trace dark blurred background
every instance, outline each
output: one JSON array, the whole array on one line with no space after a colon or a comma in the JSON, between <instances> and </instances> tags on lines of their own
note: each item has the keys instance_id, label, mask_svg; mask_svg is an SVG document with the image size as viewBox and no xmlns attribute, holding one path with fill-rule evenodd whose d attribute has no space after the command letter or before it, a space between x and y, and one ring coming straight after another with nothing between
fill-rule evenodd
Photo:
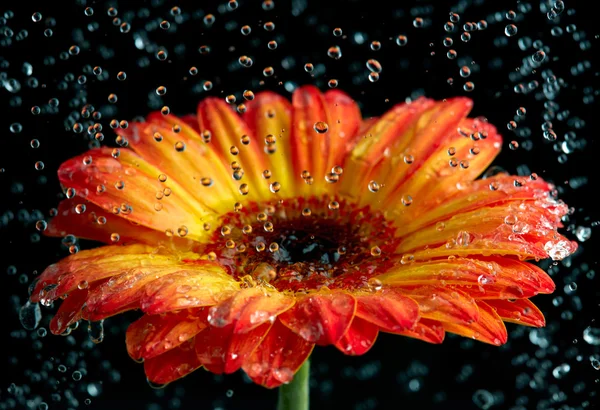
<instances>
[{"instance_id":1,"label":"dark blurred background","mask_svg":"<svg viewBox=\"0 0 600 410\"><path fill-rule=\"evenodd\" d=\"M201 370L160 390L151 389L145 379L142 366L129 359L124 346L124 331L135 313L106 320L104 342L92 344L84 323L69 336L53 336L46 331L54 308L41 307L42 320L36 330L25 330L18 317L33 279L48 265L69 254L60 239L42 237L35 227L37 220L46 219L63 196L55 173L61 162L97 143L85 130L91 121L103 124L104 145L114 145L110 119L130 120L166 105L176 114L194 113L198 101L206 96L241 95L243 90L274 90L288 96L298 84L315 84L325 90L333 80L360 103L364 116L379 115L395 104L422 94L439 99L463 94L475 99L474 115L485 115L504 135L504 148L495 165L524 176L534 172L553 182L574 212L564 220L569 236L581 240L579 253L557 264L543 263L557 284L556 294L534 298L546 315L548 326L538 331L509 324L510 341L500 349L449 335L441 347L397 336L381 335L373 350L361 357L347 357L333 348L316 348L312 363L312 409L588 409L596 405L600 374L600 333L598 261L598 145L596 141L599 85L598 66L599 30L593 1L416 1L410 2L278 0L202 1L4 1L0 7L0 305L3 313L0 325L0 408L57 409L273 409L277 393L252 384L240 373L218 377ZM366 60L374 58L384 67L377 82L369 81ZM90 103L101 119L83 118L80 111ZM343 55L338 61L327 55L328 47L339 45ZM251 57L254 65L245 68L237 61L242 54ZM158 86L167 86L167 95L160 97L154 92ZM21 311L30 322L36 307ZM73 132L74 123L84 124L84 133ZM472 72L466 79L459 74L464 65ZM274 76L264 77L265 67L274 67ZM161 49L168 53L164 62L156 56ZM252 29L248 36L240 33L246 24ZM304 70L306 63L315 65L312 74ZM264 30L267 22L275 23L274 31ZM108 102L111 92L119 97L116 103ZM525 107L527 115L517 116L518 107ZM510 141L517 141L519 149L509 150ZM121 70L127 74L123 82L116 77ZM333 35L334 28L342 28L342 37ZM269 50L268 41L276 41L277 49ZM213 84L209 91L202 86L207 80ZM82 250L95 245L81 241Z\"/></svg>"}]
</instances>

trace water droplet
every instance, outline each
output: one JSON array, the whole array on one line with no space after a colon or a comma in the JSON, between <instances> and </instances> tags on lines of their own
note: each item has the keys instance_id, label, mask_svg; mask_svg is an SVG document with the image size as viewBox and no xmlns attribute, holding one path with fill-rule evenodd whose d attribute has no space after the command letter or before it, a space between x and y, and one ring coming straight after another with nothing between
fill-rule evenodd
<instances>
[{"instance_id":1,"label":"water droplet","mask_svg":"<svg viewBox=\"0 0 600 410\"><path fill-rule=\"evenodd\" d=\"M38 303L32 303L28 301L19 309L19 319L22 326L27 330L33 330L37 328L42 318L41 311L40 307Z\"/></svg>"}]
</instances>

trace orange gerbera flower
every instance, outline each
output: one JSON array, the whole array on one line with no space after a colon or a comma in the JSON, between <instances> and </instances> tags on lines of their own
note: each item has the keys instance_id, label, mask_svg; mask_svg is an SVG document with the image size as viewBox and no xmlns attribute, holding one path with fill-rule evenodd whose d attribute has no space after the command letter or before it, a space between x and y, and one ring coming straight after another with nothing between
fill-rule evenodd
<instances>
[{"instance_id":1,"label":"orange gerbera flower","mask_svg":"<svg viewBox=\"0 0 600 410\"><path fill-rule=\"evenodd\" d=\"M553 187L536 176L520 177L503 174L476 180L499 152L502 138L484 118L467 118L473 102L465 97L438 102L425 98L396 106L380 118L363 120L355 101L336 89L322 93L310 86L295 90L291 103L277 94L265 91L236 112L221 99L207 98L199 104L197 115L180 118L158 113L118 131L120 148L96 148L61 165L58 178L69 193L46 231L55 236L70 234L103 242L110 245L76 253L44 270L30 299L44 303L64 299L50 327L58 335L80 320L97 321L134 308L145 314L128 328L126 342L131 358L143 361L149 380L163 385L202 367L214 373L231 373L241 368L257 383L270 388L289 382L316 345L333 345L347 355L361 355L370 349L380 331L441 343L446 331L499 346L508 340L504 321L543 327L544 316L528 298L541 293L551 293L555 286L546 272L525 260L562 259L576 250L576 244L557 233L568 206L552 198Z\"/></svg>"}]
</instances>

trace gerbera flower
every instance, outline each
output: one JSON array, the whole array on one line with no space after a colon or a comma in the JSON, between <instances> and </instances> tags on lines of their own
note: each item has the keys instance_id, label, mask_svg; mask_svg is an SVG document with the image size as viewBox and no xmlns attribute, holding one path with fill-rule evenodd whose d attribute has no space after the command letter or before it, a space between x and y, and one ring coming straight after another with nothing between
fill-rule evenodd
<instances>
[{"instance_id":1,"label":"gerbera flower","mask_svg":"<svg viewBox=\"0 0 600 410\"><path fill-rule=\"evenodd\" d=\"M362 355L371 348L380 331L441 343L447 331L497 346L507 342L506 322L543 327L544 316L528 298L554 291L553 281L543 270L526 260L561 259L575 251L576 245L557 232L568 206L553 198L553 187L535 175L525 177L500 174L476 180L500 151L502 139L494 127L483 118L467 118L473 102L465 97L438 102L425 98L398 105L379 118L363 120L356 103L337 89L323 93L310 86L296 89L291 102L276 94L263 91L236 112L223 99L207 98L199 104L197 115L180 118L153 112L146 120L117 130L119 148L96 148L65 162L57 173L68 194L46 232L54 237L69 234L109 244L99 248L78 252L45 269L30 299L46 304L64 299L50 327L58 335L80 320L98 321L134 308L144 315L130 326L125 339L130 357L143 361L149 381L166 384L201 367L215 373L231 373L242 368L254 382L270 388L289 382L316 345L333 345L347 355Z\"/></svg>"}]
</instances>

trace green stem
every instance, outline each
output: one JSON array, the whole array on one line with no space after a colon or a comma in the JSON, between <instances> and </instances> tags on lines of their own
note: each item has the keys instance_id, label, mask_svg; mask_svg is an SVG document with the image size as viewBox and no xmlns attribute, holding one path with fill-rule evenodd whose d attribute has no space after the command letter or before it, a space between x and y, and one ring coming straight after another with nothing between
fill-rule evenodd
<instances>
[{"instance_id":1,"label":"green stem","mask_svg":"<svg viewBox=\"0 0 600 410\"><path fill-rule=\"evenodd\" d=\"M309 410L309 386L310 364L308 358L295 375L293 379L289 384L281 385L278 392L278 399L277 410Z\"/></svg>"}]
</instances>

